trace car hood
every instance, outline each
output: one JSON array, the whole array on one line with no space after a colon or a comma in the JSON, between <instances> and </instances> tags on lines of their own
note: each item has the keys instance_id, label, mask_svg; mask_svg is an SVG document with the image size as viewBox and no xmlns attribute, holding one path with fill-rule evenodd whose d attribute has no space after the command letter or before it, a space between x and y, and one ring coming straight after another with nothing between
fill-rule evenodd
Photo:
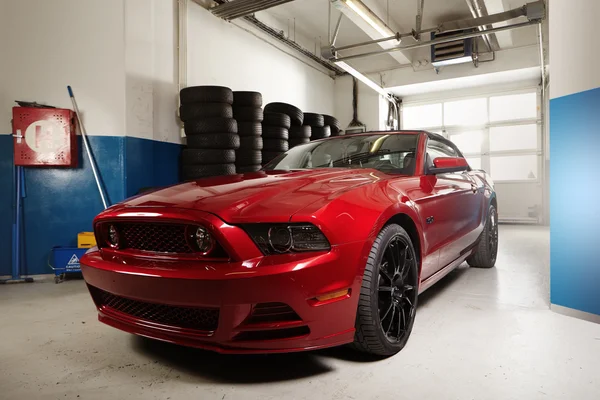
<instances>
[{"instance_id":1,"label":"car hood","mask_svg":"<svg viewBox=\"0 0 600 400\"><path fill-rule=\"evenodd\" d=\"M230 223L255 222L288 222L292 215L309 205L325 198L332 199L346 191L384 179L388 176L372 169L327 169L291 171L270 171L203 179L172 186L135 197L121 203L121 207L171 207L200 210L214 214Z\"/></svg>"}]
</instances>

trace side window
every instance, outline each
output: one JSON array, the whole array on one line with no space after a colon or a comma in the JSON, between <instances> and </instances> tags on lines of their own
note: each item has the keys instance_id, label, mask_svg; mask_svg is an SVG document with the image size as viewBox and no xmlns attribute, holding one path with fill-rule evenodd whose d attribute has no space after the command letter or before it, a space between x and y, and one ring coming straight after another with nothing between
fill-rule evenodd
<instances>
[{"instance_id":1,"label":"side window","mask_svg":"<svg viewBox=\"0 0 600 400\"><path fill-rule=\"evenodd\" d=\"M438 157L458 157L458 154L454 148L444 143L434 139L430 138L428 141L427 147L426 168L433 167L433 160Z\"/></svg>"}]
</instances>

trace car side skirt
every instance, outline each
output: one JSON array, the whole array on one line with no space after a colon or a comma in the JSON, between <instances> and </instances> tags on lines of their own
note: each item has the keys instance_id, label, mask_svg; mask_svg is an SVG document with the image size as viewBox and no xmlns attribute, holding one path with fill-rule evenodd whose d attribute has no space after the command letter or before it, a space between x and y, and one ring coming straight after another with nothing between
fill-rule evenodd
<instances>
[{"instance_id":1,"label":"car side skirt","mask_svg":"<svg viewBox=\"0 0 600 400\"><path fill-rule=\"evenodd\" d=\"M459 266L470 256L473 251L472 250L464 254L454 261L449 264L445 267L421 282L419 286L419 294L423 293L424 291L428 289Z\"/></svg>"}]
</instances>

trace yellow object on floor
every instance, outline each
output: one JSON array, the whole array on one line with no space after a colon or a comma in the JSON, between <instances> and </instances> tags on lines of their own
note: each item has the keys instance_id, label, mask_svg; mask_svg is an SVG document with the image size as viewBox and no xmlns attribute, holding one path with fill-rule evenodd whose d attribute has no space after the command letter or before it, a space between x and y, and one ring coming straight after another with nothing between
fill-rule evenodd
<instances>
[{"instance_id":1,"label":"yellow object on floor","mask_svg":"<svg viewBox=\"0 0 600 400\"><path fill-rule=\"evenodd\" d=\"M82 232L78 234L78 248L90 248L96 246L96 240L93 232Z\"/></svg>"}]
</instances>

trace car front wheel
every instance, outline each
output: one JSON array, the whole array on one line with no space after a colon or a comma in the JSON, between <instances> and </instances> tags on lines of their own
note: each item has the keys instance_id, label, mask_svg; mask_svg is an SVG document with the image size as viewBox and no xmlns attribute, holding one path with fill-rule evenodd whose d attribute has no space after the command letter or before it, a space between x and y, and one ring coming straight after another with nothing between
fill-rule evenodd
<instances>
[{"instance_id":1,"label":"car front wheel","mask_svg":"<svg viewBox=\"0 0 600 400\"><path fill-rule=\"evenodd\" d=\"M418 293L418 260L410 236L402 227L396 224L390 224L383 228L373 244L366 266L362 283L357 313L355 339L353 344L356 349L378 356L390 356L400 351L406 344L411 333L415 318Z\"/></svg>"}]
</instances>

